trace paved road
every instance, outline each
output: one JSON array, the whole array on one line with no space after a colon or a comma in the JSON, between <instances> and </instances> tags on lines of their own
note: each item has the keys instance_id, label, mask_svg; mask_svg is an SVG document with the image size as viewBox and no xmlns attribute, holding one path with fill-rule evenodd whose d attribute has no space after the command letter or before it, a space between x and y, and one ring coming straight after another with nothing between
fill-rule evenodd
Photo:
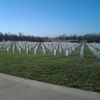
<instances>
[{"instance_id":1,"label":"paved road","mask_svg":"<svg viewBox=\"0 0 100 100\"><path fill-rule=\"evenodd\" d=\"M55 85L50 84L36 81L31 80L17 77L12 76L0 73L0 100L100 100L100 93L92 92L76 89L66 87Z\"/></svg>"}]
</instances>

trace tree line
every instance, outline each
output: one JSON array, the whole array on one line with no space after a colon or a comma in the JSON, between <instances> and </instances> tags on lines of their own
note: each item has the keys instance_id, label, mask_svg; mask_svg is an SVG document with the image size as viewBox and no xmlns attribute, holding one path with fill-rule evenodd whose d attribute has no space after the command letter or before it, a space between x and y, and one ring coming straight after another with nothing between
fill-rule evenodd
<instances>
[{"instance_id":1,"label":"tree line","mask_svg":"<svg viewBox=\"0 0 100 100\"><path fill-rule=\"evenodd\" d=\"M60 35L56 37L56 39L65 40L79 40L77 41L87 40L87 42L92 43L93 42L100 43L100 33L87 33L89 34L81 35L72 35L68 36L65 34Z\"/></svg>"},{"instance_id":2,"label":"tree line","mask_svg":"<svg viewBox=\"0 0 100 100\"><path fill-rule=\"evenodd\" d=\"M4 33L0 32L0 41L5 40L6 41L10 40L8 41L24 41L39 42L51 42L52 40L52 39L56 41L57 40L63 41L64 40L76 40L80 41L83 40L87 40L87 42L92 43L93 42L100 43L100 33L90 33L83 35L72 35L68 36L65 34L60 35L53 38L46 37L34 36L27 35L27 36L20 32L17 34L19 35L15 34L10 33L12 32Z\"/></svg>"},{"instance_id":3,"label":"tree line","mask_svg":"<svg viewBox=\"0 0 100 100\"><path fill-rule=\"evenodd\" d=\"M8 41L24 41L37 42L44 42L48 41L48 37L44 37L34 36L27 35L29 36L23 35L23 33L19 32L17 36L17 34L13 34L9 32L4 34L5 33L0 32L0 41L5 40L6 41L10 40Z\"/></svg>"}]
</instances>

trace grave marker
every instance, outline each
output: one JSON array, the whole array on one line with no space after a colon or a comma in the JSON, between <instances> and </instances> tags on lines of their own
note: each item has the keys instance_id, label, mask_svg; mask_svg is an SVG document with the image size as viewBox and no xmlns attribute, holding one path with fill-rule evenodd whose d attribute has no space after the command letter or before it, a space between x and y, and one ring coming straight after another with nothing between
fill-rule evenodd
<instances>
[{"instance_id":1,"label":"grave marker","mask_svg":"<svg viewBox=\"0 0 100 100\"><path fill-rule=\"evenodd\" d=\"M46 49L43 49L43 54L46 55Z\"/></svg>"},{"instance_id":2,"label":"grave marker","mask_svg":"<svg viewBox=\"0 0 100 100\"><path fill-rule=\"evenodd\" d=\"M56 49L54 49L54 55L56 55Z\"/></svg>"},{"instance_id":3,"label":"grave marker","mask_svg":"<svg viewBox=\"0 0 100 100\"><path fill-rule=\"evenodd\" d=\"M83 44L80 51L80 57L83 58L84 56L84 44Z\"/></svg>"},{"instance_id":4,"label":"grave marker","mask_svg":"<svg viewBox=\"0 0 100 100\"><path fill-rule=\"evenodd\" d=\"M28 46L26 49L26 53L30 52L29 51Z\"/></svg>"},{"instance_id":5,"label":"grave marker","mask_svg":"<svg viewBox=\"0 0 100 100\"><path fill-rule=\"evenodd\" d=\"M98 51L97 54L97 58L100 59L100 51Z\"/></svg>"},{"instance_id":6,"label":"grave marker","mask_svg":"<svg viewBox=\"0 0 100 100\"><path fill-rule=\"evenodd\" d=\"M35 47L34 52L34 54L37 54L37 49Z\"/></svg>"},{"instance_id":7,"label":"grave marker","mask_svg":"<svg viewBox=\"0 0 100 100\"><path fill-rule=\"evenodd\" d=\"M65 52L65 55L68 56L69 56L69 52L68 48Z\"/></svg>"}]
</instances>

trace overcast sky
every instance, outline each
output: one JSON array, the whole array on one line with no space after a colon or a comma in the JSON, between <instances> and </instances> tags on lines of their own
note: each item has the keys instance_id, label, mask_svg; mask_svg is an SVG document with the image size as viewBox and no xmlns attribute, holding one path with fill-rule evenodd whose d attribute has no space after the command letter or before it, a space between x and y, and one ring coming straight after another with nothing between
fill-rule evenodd
<instances>
[{"instance_id":1,"label":"overcast sky","mask_svg":"<svg viewBox=\"0 0 100 100\"><path fill-rule=\"evenodd\" d=\"M43 36L51 36L49 37L57 36L62 34L71 35L75 34L80 35L78 34L82 35L88 33L100 33L100 0L0 0L0 31L4 33L6 32L10 32L14 33L23 32L25 36L26 35Z\"/></svg>"}]
</instances>

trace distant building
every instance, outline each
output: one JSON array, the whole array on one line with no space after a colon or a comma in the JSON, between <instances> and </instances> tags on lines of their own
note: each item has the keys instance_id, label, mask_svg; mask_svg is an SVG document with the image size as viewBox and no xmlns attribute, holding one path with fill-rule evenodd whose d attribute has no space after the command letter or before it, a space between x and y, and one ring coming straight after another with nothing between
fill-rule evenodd
<instances>
[{"instance_id":1,"label":"distant building","mask_svg":"<svg viewBox=\"0 0 100 100\"><path fill-rule=\"evenodd\" d=\"M75 43L79 43L81 41L77 40L68 40L68 42Z\"/></svg>"},{"instance_id":2,"label":"distant building","mask_svg":"<svg viewBox=\"0 0 100 100\"><path fill-rule=\"evenodd\" d=\"M80 40L82 41L72 39L70 40L63 39L61 40L62 39L53 38L49 38L49 41L52 42L64 42L77 43L87 43L87 40Z\"/></svg>"},{"instance_id":3,"label":"distant building","mask_svg":"<svg viewBox=\"0 0 100 100\"><path fill-rule=\"evenodd\" d=\"M87 43L87 40L81 40L80 43Z\"/></svg>"}]
</instances>

